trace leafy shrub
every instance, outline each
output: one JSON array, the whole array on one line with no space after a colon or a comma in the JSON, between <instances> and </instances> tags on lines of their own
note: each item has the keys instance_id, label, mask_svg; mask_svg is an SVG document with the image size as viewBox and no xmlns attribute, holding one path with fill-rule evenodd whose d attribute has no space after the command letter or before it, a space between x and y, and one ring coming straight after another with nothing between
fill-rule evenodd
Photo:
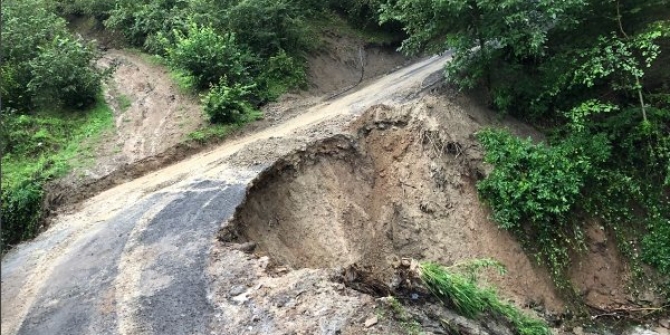
<instances>
[{"instance_id":1,"label":"leafy shrub","mask_svg":"<svg viewBox=\"0 0 670 335\"><path fill-rule=\"evenodd\" d=\"M42 215L42 199L43 195L42 182L30 180L24 180L23 182L13 185L6 185L3 182L2 195L2 221L3 225L1 239L1 250L6 250L9 245L34 237L37 233L39 220Z\"/></svg>"},{"instance_id":2,"label":"leafy shrub","mask_svg":"<svg viewBox=\"0 0 670 335\"><path fill-rule=\"evenodd\" d=\"M30 73L29 64L25 62L5 61L0 67L0 94L2 101L3 107L12 108L23 108L30 107L32 103L32 97L29 93L26 88L31 78Z\"/></svg>"},{"instance_id":3,"label":"leafy shrub","mask_svg":"<svg viewBox=\"0 0 670 335\"><path fill-rule=\"evenodd\" d=\"M634 240L642 236L641 251L642 260L653 266L666 275L670 275L670 200L670 184L666 183L670 176L670 113L669 109L649 107L647 111L647 121L644 120L638 108L627 108L617 114L589 124L585 131L605 131L610 135L613 146L612 155L605 168L601 173L603 181L600 187L595 187L589 200L594 204L591 213L599 213L606 220L620 227L630 227L638 231L645 231L644 235L636 232L634 237L627 237Z\"/></svg>"},{"instance_id":4,"label":"leafy shrub","mask_svg":"<svg viewBox=\"0 0 670 335\"><path fill-rule=\"evenodd\" d=\"M255 85L244 85L237 83L228 86L227 81L224 77L219 84L215 86L203 97L202 102L204 106L204 111L209 116L211 123L237 123L244 122L253 112L253 107L249 104L248 99Z\"/></svg>"},{"instance_id":5,"label":"leafy shrub","mask_svg":"<svg viewBox=\"0 0 670 335\"><path fill-rule=\"evenodd\" d=\"M83 44L82 42L66 36L56 38L49 44L41 48L40 54L30 62L32 77L27 86L28 90L43 104L48 104L54 101L59 101L66 106L80 108L91 106L94 102L101 88L101 81L108 73L96 70L92 65L97 56L92 46Z\"/></svg>"},{"instance_id":6,"label":"leafy shrub","mask_svg":"<svg viewBox=\"0 0 670 335\"><path fill-rule=\"evenodd\" d=\"M2 30L3 42L0 51L3 61L0 78L2 86L1 90L4 107L10 107L21 110L26 110L41 102L52 104L53 100L70 106L83 107L91 105L100 89L100 81L106 74L97 70L92 66L96 56L93 46L79 42L67 31L64 20L55 15L49 1L42 0L10 1L3 3L2 20Z\"/></svg>"},{"instance_id":7,"label":"leafy shrub","mask_svg":"<svg viewBox=\"0 0 670 335\"><path fill-rule=\"evenodd\" d=\"M11 0L3 2L2 15L2 29L1 33L3 41L0 45L0 57L2 61L0 79L0 91L2 95L3 107L9 107L17 109L30 107L32 99L26 88L31 78L30 60L38 56L41 46L49 43L60 33L65 31L66 22L56 16L51 9L43 0Z\"/></svg>"},{"instance_id":8,"label":"leafy shrub","mask_svg":"<svg viewBox=\"0 0 670 335\"><path fill-rule=\"evenodd\" d=\"M310 40L311 35L304 21L303 10L288 0L242 0L227 11L227 28L238 36L239 40L244 42L255 52L264 57L274 55L283 50L290 54L298 54L310 49L313 44Z\"/></svg>"},{"instance_id":9,"label":"leafy shrub","mask_svg":"<svg viewBox=\"0 0 670 335\"><path fill-rule=\"evenodd\" d=\"M306 72L304 61L295 58L288 55L284 50L280 50L278 54L268 58L263 67L257 81L259 85L259 103L274 100L290 89L295 88L303 88L307 85Z\"/></svg>"},{"instance_id":10,"label":"leafy shrub","mask_svg":"<svg viewBox=\"0 0 670 335\"><path fill-rule=\"evenodd\" d=\"M557 146L553 147L542 144L534 144L529 140L521 140L505 132L489 130L479 133L479 139L487 151L486 161L494 165L495 169L487 178L479 183L478 188L480 193L485 199L489 199L494 210L494 218L505 229L520 229L521 225L529 221L544 224L555 224L563 222L567 213L572 209L591 170L590 157L585 156L570 145Z\"/></svg>"},{"instance_id":11,"label":"leafy shrub","mask_svg":"<svg viewBox=\"0 0 670 335\"><path fill-rule=\"evenodd\" d=\"M157 45L153 39L160 34L164 36L170 36L175 29L182 31L187 29L188 1L180 0L154 0L146 1L124 0L120 0L116 3L116 7L109 12L109 17L104 23L108 27L122 32L128 42L139 47L145 47L149 46L148 51L161 54L163 50L151 46Z\"/></svg>"},{"instance_id":12,"label":"leafy shrub","mask_svg":"<svg viewBox=\"0 0 670 335\"><path fill-rule=\"evenodd\" d=\"M107 18L109 13L115 6L115 2L107 0L57 0L56 6L59 13L66 16L71 15L83 15L92 16L99 20L103 20Z\"/></svg>"},{"instance_id":13,"label":"leafy shrub","mask_svg":"<svg viewBox=\"0 0 670 335\"><path fill-rule=\"evenodd\" d=\"M492 207L494 220L503 228L516 233L526 245L536 247L540 259L548 264L556 275L560 275L569 262L568 248L578 246L581 241L581 236L572 219L571 213L578 208L578 204L585 187L594 176L595 167L610 157L610 146L605 136L595 136L589 139L583 138L575 138L555 146L540 144L534 144L529 140L522 140L502 131L487 130L479 133L478 138L486 150L485 160L495 166L493 172L485 179L477 183L480 196Z\"/></svg>"},{"instance_id":14,"label":"leafy shrub","mask_svg":"<svg viewBox=\"0 0 670 335\"><path fill-rule=\"evenodd\" d=\"M211 27L199 27L195 24L191 24L186 35L177 32L176 45L168 50L168 57L171 64L175 67L185 70L195 78L197 88L203 89L219 82L220 78L227 77L227 83L249 82L249 75L247 69L252 60L251 54L244 48L237 44L235 35L231 33L220 35Z\"/></svg>"},{"instance_id":15,"label":"leafy shrub","mask_svg":"<svg viewBox=\"0 0 670 335\"><path fill-rule=\"evenodd\" d=\"M643 260L655 267L662 273L666 275L670 275L670 221L666 218L651 223L649 227L649 233L645 235L642 245L643 247Z\"/></svg>"}]
</instances>

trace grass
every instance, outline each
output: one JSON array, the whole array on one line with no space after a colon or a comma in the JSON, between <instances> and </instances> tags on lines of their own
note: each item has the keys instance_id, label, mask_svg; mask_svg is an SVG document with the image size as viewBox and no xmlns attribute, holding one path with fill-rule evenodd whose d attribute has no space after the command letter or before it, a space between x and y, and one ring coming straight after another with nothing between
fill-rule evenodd
<instances>
[{"instance_id":1,"label":"grass","mask_svg":"<svg viewBox=\"0 0 670 335\"><path fill-rule=\"evenodd\" d=\"M113 126L113 113L100 96L97 104L87 112L62 110L56 111L42 110L30 115L3 115L4 139L6 152L2 158L2 250L6 250L9 245L34 237L37 232L42 213L42 201L44 184L53 179L64 176L73 168L85 166L93 162L93 156L83 143L94 143L104 131Z\"/></svg>"},{"instance_id":2,"label":"grass","mask_svg":"<svg viewBox=\"0 0 670 335\"><path fill-rule=\"evenodd\" d=\"M522 335L550 335L551 333L546 323L528 316L512 305L501 301L494 290L490 288L480 288L472 276L458 274L451 270L455 267L447 268L433 263L427 262L420 265L422 280L434 296L447 305L452 307L460 314L469 318L475 318L487 314L503 317L514 326L517 334ZM475 261L475 266L469 268L470 275L478 268L490 266L496 266L497 263L486 260Z\"/></svg>"},{"instance_id":3,"label":"grass","mask_svg":"<svg viewBox=\"0 0 670 335\"><path fill-rule=\"evenodd\" d=\"M14 134L27 138L18 151L9 152L2 157L3 171L2 186L10 186L23 179L33 176L61 177L68 172L70 167L83 165L82 157L90 156L87 147L82 147L82 142L95 140L102 132L113 125L113 115L111 109L103 102L99 102L89 111L84 113L77 111L41 111L29 116L18 116L21 120L16 131L24 134ZM43 150L37 149L41 147L45 148Z\"/></svg>"},{"instance_id":4,"label":"grass","mask_svg":"<svg viewBox=\"0 0 670 335\"><path fill-rule=\"evenodd\" d=\"M203 144L224 139L228 135L233 131L241 128L246 124L261 119L263 115L261 111L254 110L253 112L249 114L242 120L238 123L228 124L211 124L203 128L190 133L187 135L187 139Z\"/></svg>"},{"instance_id":5,"label":"grass","mask_svg":"<svg viewBox=\"0 0 670 335\"><path fill-rule=\"evenodd\" d=\"M119 95L117 98L117 102L121 112L123 113L124 112L128 110L132 104L132 102L129 97L128 97L125 95Z\"/></svg>"}]
</instances>

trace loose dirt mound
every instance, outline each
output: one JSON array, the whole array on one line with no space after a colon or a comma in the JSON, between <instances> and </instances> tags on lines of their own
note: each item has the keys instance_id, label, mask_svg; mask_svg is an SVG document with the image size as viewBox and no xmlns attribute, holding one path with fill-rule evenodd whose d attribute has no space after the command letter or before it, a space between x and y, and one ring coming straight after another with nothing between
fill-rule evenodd
<instances>
[{"instance_id":1,"label":"loose dirt mound","mask_svg":"<svg viewBox=\"0 0 670 335\"><path fill-rule=\"evenodd\" d=\"M263 172L248 191L247 200L239 207L232 225L222 231L222 239L230 240L237 236L257 242L261 253L270 256L277 265L299 268L313 268L346 266L356 263L371 270L387 281L391 263L399 257L433 260L446 265L473 258L491 257L503 262L509 270L509 276L491 275L488 279L520 305L544 305L555 312L562 306L546 273L534 267L517 242L487 219L489 213L478 201L475 185L477 178L485 174L487 168L481 161L481 152L472 134L482 126L473 120L485 116L458 111L454 104L437 112L434 105L445 101L429 98L419 105L393 109L385 106L374 107L351 127L353 135L337 135L286 156Z\"/></svg>"}]
</instances>

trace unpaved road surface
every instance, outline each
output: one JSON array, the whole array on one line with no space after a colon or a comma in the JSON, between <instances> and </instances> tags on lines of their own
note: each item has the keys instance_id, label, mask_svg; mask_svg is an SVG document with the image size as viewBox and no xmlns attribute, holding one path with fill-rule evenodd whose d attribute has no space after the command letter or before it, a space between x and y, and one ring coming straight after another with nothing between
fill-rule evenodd
<instances>
[{"instance_id":1,"label":"unpaved road surface","mask_svg":"<svg viewBox=\"0 0 670 335\"><path fill-rule=\"evenodd\" d=\"M262 320L253 305L246 304L245 290L249 284L269 287L266 298L280 297L283 287L282 279L262 278L257 272L267 260L251 258L241 251L213 250L217 232L229 220L244 197L249 182L286 149L275 144L295 138L297 142L331 135L326 129L337 129L337 120L356 114L378 103L390 104L404 102L422 90L442 70L448 56L430 58L384 77L356 91L318 105L286 122L225 144L215 149L104 192L84 202L76 212L59 216L51 228L33 241L18 246L2 259L2 334L50 335L99 334L184 334L285 333L293 331L290 323L278 322L264 314ZM321 283L322 288L314 293L314 304L301 313L292 316L276 310L271 312L286 318L313 320L315 333L336 334L344 321L361 302L343 294L336 294L332 283ZM240 158L247 147L262 147L266 141L269 149L251 161ZM325 300L340 307L328 313L318 310ZM235 287L236 278L251 278L251 282L240 288ZM246 325L254 321L261 326Z\"/></svg>"}]
</instances>

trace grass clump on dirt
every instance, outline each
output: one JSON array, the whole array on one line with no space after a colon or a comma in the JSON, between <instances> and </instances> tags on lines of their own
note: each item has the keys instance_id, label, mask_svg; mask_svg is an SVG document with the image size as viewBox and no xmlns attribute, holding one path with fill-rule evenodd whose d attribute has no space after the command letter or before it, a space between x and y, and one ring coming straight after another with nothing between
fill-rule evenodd
<instances>
[{"instance_id":1,"label":"grass clump on dirt","mask_svg":"<svg viewBox=\"0 0 670 335\"><path fill-rule=\"evenodd\" d=\"M215 141L223 139L232 132L239 129L247 123L262 119L262 112L257 110L252 110L242 116L237 122L228 124L213 124L209 126L192 132L187 135L187 139L193 141L203 144L211 143L211 141Z\"/></svg>"},{"instance_id":2,"label":"grass clump on dirt","mask_svg":"<svg viewBox=\"0 0 670 335\"><path fill-rule=\"evenodd\" d=\"M96 105L86 112L79 111L75 112L62 110L52 111L44 110L28 114L17 115L6 110L2 112L2 228L1 239L3 252L13 244L32 238L37 234L43 213L44 185L49 181L62 176L69 172L71 168L88 164L94 158L81 143L93 141L103 132L113 125L113 115L111 110L104 102L100 96Z\"/></svg>"},{"instance_id":3,"label":"grass clump on dirt","mask_svg":"<svg viewBox=\"0 0 670 335\"><path fill-rule=\"evenodd\" d=\"M501 301L494 290L490 288L482 288L477 285L474 275L476 270L483 267L493 267L504 270L499 263L489 260L477 260L465 266L469 274L463 275L455 273L450 269L431 262L420 263L420 275L423 282L434 296L447 305L452 307L460 314L469 318L475 318L485 315L505 318L513 327L518 335L547 335L551 333L546 323L528 316L512 305Z\"/></svg>"}]
</instances>

